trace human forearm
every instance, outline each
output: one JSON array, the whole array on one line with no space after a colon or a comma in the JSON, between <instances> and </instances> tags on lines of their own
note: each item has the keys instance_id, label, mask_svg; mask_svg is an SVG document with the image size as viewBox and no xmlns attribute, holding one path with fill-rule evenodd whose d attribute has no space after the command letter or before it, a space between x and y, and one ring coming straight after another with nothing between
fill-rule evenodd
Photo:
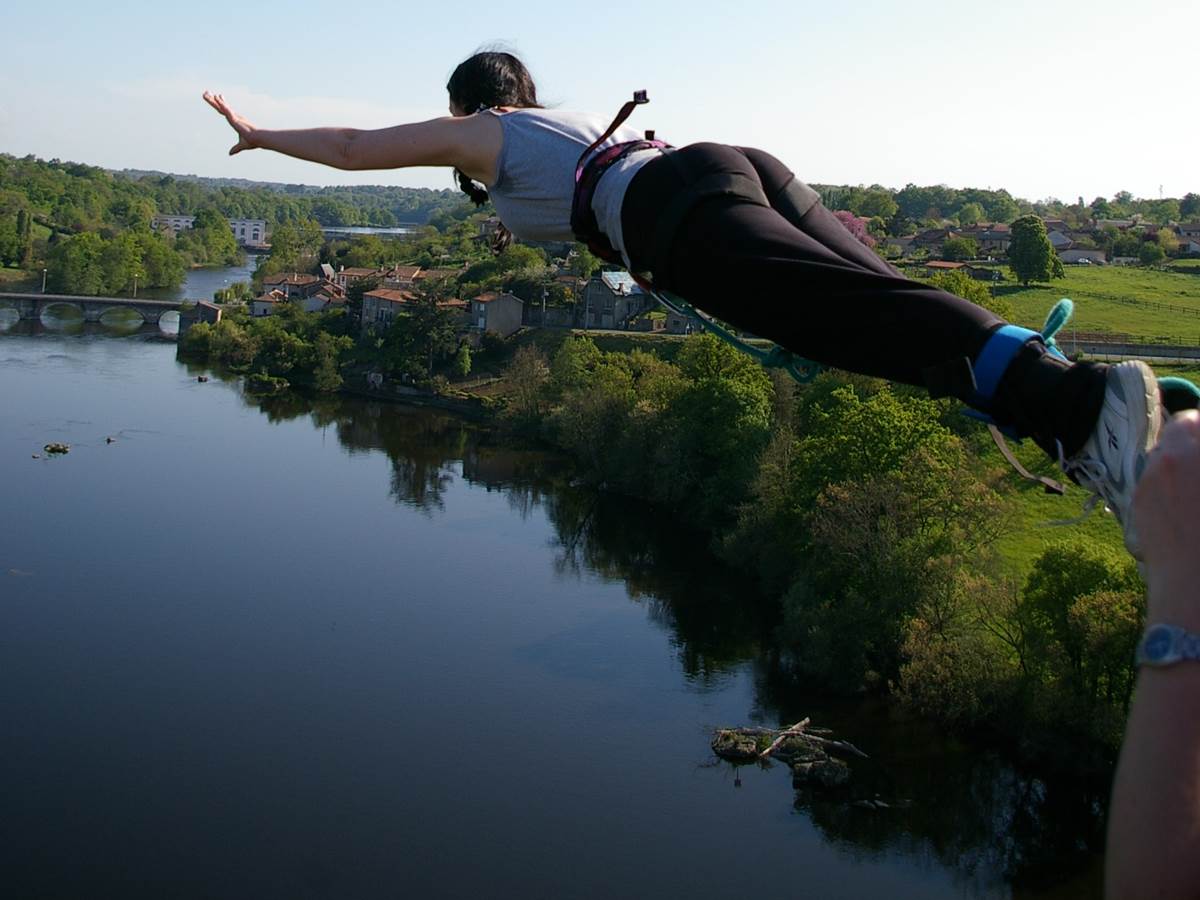
<instances>
[{"instance_id":1,"label":"human forearm","mask_svg":"<svg viewBox=\"0 0 1200 900\"><path fill-rule=\"evenodd\" d=\"M1106 897L1111 898L1185 898L1200 897L1200 738L1200 666L1192 662L1161 669L1145 669L1139 676L1116 777L1110 809L1106 865Z\"/></svg>"},{"instance_id":2,"label":"human forearm","mask_svg":"<svg viewBox=\"0 0 1200 900\"><path fill-rule=\"evenodd\" d=\"M1186 659L1163 666L1146 666L1139 674L1116 775L1110 809L1106 865L1106 895L1110 898L1200 898L1200 662ZM1176 416L1164 429L1158 446L1151 454L1134 496L1134 513L1144 548L1148 590L1146 616L1147 625L1171 625L1200 634L1200 557L1197 553L1197 512L1200 506L1200 416L1195 411Z\"/></svg>"},{"instance_id":3,"label":"human forearm","mask_svg":"<svg viewBox=\"0 0 1200 900\"><path fill-rule=\"evenodd\" d=\"M296 158L342 169L357 169L355 156L352 151L357 133L355 129L331 127L318 128L286 130L255 129L247 137L253 147L270 150Z\"/></svg>"}]
</instances>

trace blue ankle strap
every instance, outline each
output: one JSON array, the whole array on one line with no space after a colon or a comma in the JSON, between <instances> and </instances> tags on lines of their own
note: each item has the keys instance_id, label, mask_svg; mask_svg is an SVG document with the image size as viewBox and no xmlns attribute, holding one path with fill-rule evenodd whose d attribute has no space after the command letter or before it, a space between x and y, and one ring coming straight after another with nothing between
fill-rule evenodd
<instances>
[{"instance_id":1,"label":"blue ankle strap","mask_svg":"<svg viewBox=\"0 0 1200 900\"><path fill-rule=\"evenodd\" d=\"M1014 358L1027 343L1033 340L1044 342L1042 334L1016 325L1006 324L992 333L972 366L976 387L973 406L980 409L990 409L1000 381Z\"/></svg>"}]
</instances>

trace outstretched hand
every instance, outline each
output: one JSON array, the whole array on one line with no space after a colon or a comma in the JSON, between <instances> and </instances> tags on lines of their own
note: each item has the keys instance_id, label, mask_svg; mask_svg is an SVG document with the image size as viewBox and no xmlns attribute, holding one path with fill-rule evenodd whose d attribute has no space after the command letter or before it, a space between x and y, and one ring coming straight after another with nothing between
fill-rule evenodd
<instances>
[{"instance_id":1,"label":"outstretched hand","mask_svg":"<svg viewBox=\"0 0 1200 900\"><path fill-rule=\"evenodd\" d=\"M228 122L238 135L238 142L229 150L229 154L233 155L247 149L252 149L258 146L254 140L255 128L245 119L234 112L221 95L206 91L203 95L203 99L214 109L226 118Z\"/></svg>"},{"instance_id":2,"label":"outstretched hand","mask_svg":"<svg viewBox=\"0 0 1200 900\"><path fill-rule=\"evenodd\" d=\"M1134 494L1133 505L1148 572L1151 605L1164 603L1163 597L1177 598L1186 610L1150 610L1175 624L1188 625L1200 629L1200 607L1197 603L1196 587L1200 582L1200 557L1196 554L1197 527L1200 523L1200 412L1190 410L1176 415L1164 428L1158 444L1148 457L1146 467ZM1187 612L1188 622L1177 622L1173 617L1178 612ZM1171 586L1171 590L1157 592L1152 589L1160 582Z\"/></svg>"}]
</instances>

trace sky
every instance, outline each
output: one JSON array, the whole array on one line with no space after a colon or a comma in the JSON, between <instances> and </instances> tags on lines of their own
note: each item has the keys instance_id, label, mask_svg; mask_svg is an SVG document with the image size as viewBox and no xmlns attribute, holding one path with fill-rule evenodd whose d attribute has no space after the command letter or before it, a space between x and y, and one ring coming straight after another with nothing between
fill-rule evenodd
<instances>
[{"instance_id":1,"label":"sky","mask_svg":"<svg viewBox=\"0 0 1200 900\"><path fill-rule=\"evenodd\" d=\"M481 46L503 45L526 60L545 104L614 114L634 89L646 88L652 100L629 123L676 145L708 140L759 147L777 155L804 180L816 183L1004 188L1025 200L1109 197L1122 190L1146 198L1200 192L1200 2L1185 0L1063 2L1059 0L1005 0L995 3L853 0L759 0L742 8L728 0L564 2L456 0L444 6L399 2L208 2L202 6L126 0L119 4L61 0L49 6L25 2L5 11L5 53L0 69L0 152L76 161L100 166L310 184L388 184L441 188L454 186L447 169L342 172L259 150L228 157L234 133L199 97L206 88L218 91L247 119L268 129L331 125L373 128L444 115L446 80L456 64Z\"/></svg>"}]
</instances>

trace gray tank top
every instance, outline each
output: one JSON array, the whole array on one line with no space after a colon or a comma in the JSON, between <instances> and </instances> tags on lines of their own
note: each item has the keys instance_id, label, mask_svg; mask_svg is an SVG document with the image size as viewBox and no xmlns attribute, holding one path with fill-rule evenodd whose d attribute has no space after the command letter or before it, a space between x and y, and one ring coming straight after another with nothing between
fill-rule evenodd
<instances>
[{"instance_id":1,"label":"gray tank top","mask_svg":"<svg viewBox=\"0 0 1200 900\"><path fill-rule=\"evenodd\" d=\"M495 115L502 125L503 143L498 162L496 182L486 187L502 222L516 237L528 240L565 241L575 239L570 227L575 169L580 155L607 127L612 118L586 113L541 109L524 109L507 112L488 110L481 114ZM620 214L625 191L638 169L661 152L652 148L630 155L606 171L597 186L592 205L601 231L628 262L623 241ZM642 135L629 126L622 126L596 152L612 144L640 139Z\"/></svg>"}]
</instances>

